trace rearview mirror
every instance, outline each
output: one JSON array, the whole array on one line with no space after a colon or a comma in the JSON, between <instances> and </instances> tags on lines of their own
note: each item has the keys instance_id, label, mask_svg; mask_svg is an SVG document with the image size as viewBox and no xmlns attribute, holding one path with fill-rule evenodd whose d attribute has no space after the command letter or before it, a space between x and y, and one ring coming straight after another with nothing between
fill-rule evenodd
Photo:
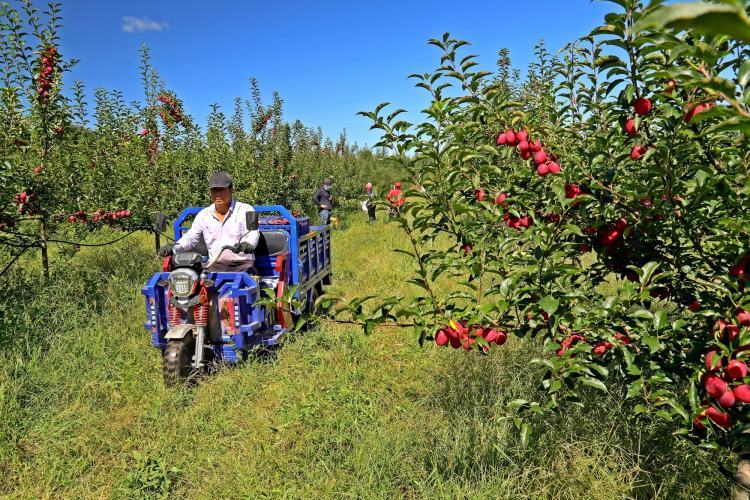
<instances>
[{"instance_id":1,"label":"rearview mirror","mask_svg":"<svg viewBox=\"0 0 750 500\"><path fill-rule=\"evenodd\" d=\"M259 226L259 219L258 214L255 210L246 212L246 226L248 231L257 230Z\"/></svg>"},{"instance_id":2,"label":"rearview mirror","mask_svg":"<svg viewBox=\"0 0 750 500\"><path fill-rule=\"evenodd\" d=\"M167 225L167 220L166 216L162 213L157 213L155 216L155 230L160 233L165 233Z\"/></svg>"}]
</instances>

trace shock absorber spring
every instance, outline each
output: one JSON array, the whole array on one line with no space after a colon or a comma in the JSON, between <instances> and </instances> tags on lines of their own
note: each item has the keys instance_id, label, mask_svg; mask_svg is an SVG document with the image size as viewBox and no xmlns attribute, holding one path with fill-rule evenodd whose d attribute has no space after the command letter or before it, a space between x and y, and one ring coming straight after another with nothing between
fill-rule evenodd
<instances>
[{"instance_id":1,"label":"shock absorber spring","mask_svg":"<svg viewBox=\"0 0 750 500\"><path fill-rule=\"evenodd\" d=\"M196 326L207 326L208 322L208 305L205 303L200 303L194 307L194 321Z\"/></svg>"},{"instance_id":2,"label":"shock absorber spring","mask_svg":"<svg viewBox=\"0 0 750 500\"><path fill-rule=\"evenodd\" d=\"M171 326L176 326L180 324L182 320L181 315L181 311L174 305L170 304L168 307L168 321Z\"/></svg>"}]
</instances>

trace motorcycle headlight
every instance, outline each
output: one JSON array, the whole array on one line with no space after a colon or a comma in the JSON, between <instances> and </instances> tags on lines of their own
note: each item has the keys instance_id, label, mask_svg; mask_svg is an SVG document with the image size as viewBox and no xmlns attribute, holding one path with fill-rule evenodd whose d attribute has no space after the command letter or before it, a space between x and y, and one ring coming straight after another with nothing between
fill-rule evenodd
<instances>
[{"instance_id":1,"label":"motorcycle headlight","mask_svg":"<svg viewBox=\"0 0 750 500\"><path fill-rule=\"evenodd\" d=\"M199 280L197 273L189 269L178 269L171 273L169 277L169 289L173 295L179 298L185 298L192 294Z\"/></svg>"}]
</instances>

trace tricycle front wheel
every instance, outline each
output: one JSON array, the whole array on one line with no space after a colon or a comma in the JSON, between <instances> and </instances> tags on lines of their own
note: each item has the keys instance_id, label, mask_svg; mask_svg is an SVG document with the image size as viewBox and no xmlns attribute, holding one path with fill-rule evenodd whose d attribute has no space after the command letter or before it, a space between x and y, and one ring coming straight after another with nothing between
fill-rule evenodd
<instances>
[{"instance_id":1,"label":"tricycle front wheel","mask_svg":"<svg viewBox=\"0 0 750 500\"><path fill-rule=\"evenodd\" d=\"M187 384L195 375L195 371L192 365L193 358L195 351L195 343L191 334L182 339L169 341L163 355L163 376L165 387L172 387L183 384Z\"/></svg>"}]
</instances>

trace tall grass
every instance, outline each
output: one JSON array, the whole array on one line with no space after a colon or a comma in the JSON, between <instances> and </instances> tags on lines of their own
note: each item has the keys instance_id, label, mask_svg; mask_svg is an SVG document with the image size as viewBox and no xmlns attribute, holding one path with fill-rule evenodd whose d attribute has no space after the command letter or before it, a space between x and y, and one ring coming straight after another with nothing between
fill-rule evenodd
<instances>
[{"instance_id":1,"label":"tall grass","mask_svg":"<svg viewBox=\"0 0 750 500\"><path fill-rule=\"evenodd\" d=\"M384 327L366 337L358 328L330 323L290 340L273 358L257 359L212 375L190 390L165 390L161 384L160 358L142 327L144 310L139 291L146 277L157 268L150 241L145 235L114 248L82 250L58 267L49 289L28 291L34 271L29 265L6 285L16 292L3 297L0 337L0 494L21 497L195 497L494 497L513 498L712 497L726 494L728 483L718 476L711 456L668 434L658 421L633 418L621 394L592 394L581 404L535 422L529 445L522 447L510 423L502 418L509 399L535 397L538 372L529 362L539 347L533 339L513 339L487 356L417 345L410 331ZM334 237L335 283L330 292L351 296L363 293L412 295L417 291L403 281L410 262L390 249L406 244L394 224L366 225L364 215L356 213Z\"/></svg>"}]
</instances>

